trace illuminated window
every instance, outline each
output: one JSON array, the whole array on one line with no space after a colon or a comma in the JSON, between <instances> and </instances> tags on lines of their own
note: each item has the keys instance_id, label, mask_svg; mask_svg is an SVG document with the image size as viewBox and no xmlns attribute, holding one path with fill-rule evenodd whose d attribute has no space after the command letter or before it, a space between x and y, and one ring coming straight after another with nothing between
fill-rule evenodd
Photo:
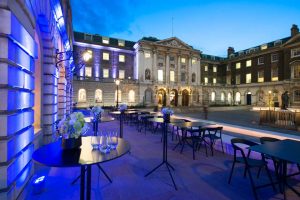
<instances>
[{"instance_id":1,"label":"illuminated window","mask_svg":"<svg viewBox=\"0 0 300 200\"><path fill-rule=\"evenodd\" d=\"M163 70L158 70L158 81L163 81L164 80L163 77Z\"/></svg>"},{"instance_id":2,"label":"illuminated window","mask_svg":"<svg viewBox=\"0 0 300 200\"><path fill-rule=\"evenodd\" d=\"M102 102L102 90L101 89L97 89L95 92L95 102L98 103Z\"/></svg>"},{"instance_id":3,"label":"illuminated window","mask_svg":"<svg viewBox=\"0 0 300 200\"><path fill-rule=\"evenodd\" d=\"M278 60L278 54L271 54L271 62L277 62Z\"/></svg>"},{"instance_id":4,"label":"illuminated window","mask_svg":"<svg viewBox=\"0 0 300 200\"><path fill-rule=\"evenodd\" d=\"M232 97L231 93L228 93L227 98L229 105L232 101Z\"/></svg>"},{"instance_id":5,"label":"illuminated window","mask_svg":"<svg viewBox=\"0 0 300 200\"><path fill-rule=\"evenodd\" d=\"M103 69L103 78L109 78L109 69Z\"/></svg>"},{"instance_id":6,"label":"illuminated window","mask_svg":"<svg viewBox=\"0 0 300 200\"><path fill-rule=\"evenodd\" d=\"M117 90L115 90L115 102L117 102L117 99L119 103L122 102L122 94L121 90L118 90L118 96L117 94Z\"/></svg>"},{"instance_id":7,"label":"illuminated window","mask_svg":"<svg viewBox=\"0 0 300 200\"><path fill-rule=\"evenodd\" d=\"M204 77L204 81L205 85L208 84L208 77Z\"/></svg>"},{"instance_id":8,"label":"illuminated window","mask_svg":"<svg viewBox=\"0 0 300 200\"><path fill-rule=\"evenodd\" d=\"M204 67L204 71L208 71L208 66L206 64Z\"/></svg>"},{"instance_id":9,"label":"illuminated window","mask_svg":"<svg viewBox=\"0 0 300 200\"><path fill-rule=\"evenodd\" d=\"M251 83L251 73L247 73L249 74L246 74L246 83Z\"/></svg>"},{"instance_id":10,"label":"illuminated window","mask_svg":"<svg viewBox=\"0 0 300 200\"><path fill-rule=\"evenodd\" d=\"M264 64L264 57L259 57L258 60L258 65Z\"/></svg>"},{"instance_id":11,"label":"illuminated window","mask_svg":"<svg viewBox=\"0 0 300 200\"><path fill-rule=\"evenodd\" d=\"M88 77L92 77L92 68L90 67L85 67L85 76Z\"/></svg>"},{"instance_id":12,"label":"illuminated window","mask_svg":"<svg viewBox=\"0 0 300 200\"><path fill-rule=\"evenodd\" d=\"M221 94L221 100L220 98L221 102L225 102L225 93L223 91Z\"/></svg>"},{"instance_id":13,"label":"illuminated window","mask_svg":"<svg viewBox=\"0 0 300 200\"><path fill-rule=\"evenodd\" d=\"M146 58L150 58L151 56L152 55L148 52L146 52L144 53L145 57Z\"/></svg>"},{"instance_id":14,"label":"illuminated window","mask_svg":"<svg viewBox=\"0 0 300 200\"><path fill-rule=\"evenodd\" d=\"M213 66L213 72L217 72L217 67L215 66Z\"/></svg>"},{"instance_id":15,"label":"illuminated window","mask_svg":"<svg viewBox=\"0 0 300 200\"><path fill-rule=\"evenodd\" d=\"M241 95L240 92L236 92L235 97L235 101L238 103L240 103L241 99Z\"/></svg>"},{"instance_id":16,"label":"illuminated window","mask_svg":"<svg viewBox=\"0 0 300 200\"><path fill-rule=\"evenodd\" d=\"M198 59L193 58L192 60L192 64L196 64L197 60Z\"/></svg>"},{"instance_id":17,"label":"illuminated window","mask_svg":"<svg viewBox=\"0 0 300 200\"><path fill-rule=\"evenodd\" d=\"M170 82L175 82L175 72L174 71L170 71Z\"/></svg>"},{"instance_id":18,"label":"illuminated window","mask_svg":"<svg viewBox=\"0 0 300 200\"><path fill-rule=\"evenodd\" d=\"M258 73L258 82L264 82L264 70L259 70Z\"/></svg>"},{"instance_id":19,"label":"illuminated window","mask_svg":"<svg viewBox=\"0 0 300 200\"><path fill-rule=\"evenodd\" d=\"M216 94L217 93L213 92L211 94L211 101L214 102L215 102L215 98Z\"/></svg>"},{"instance_id":20,"label":"illuminated window","mask_svg":"<svg viewBox=\"0 0 300 200\"><path fill-rule=\"evenodd\" d=\"M123 40L118 40L118 46L120 46L124 47L125 45L125 41Z\"/></svg>"},{"instance_id":21,"label":"illuminated window","mask_svg":"<svg viewBox=\"0 0 300 200\"><path fill-rule=\"evenodd\" d=\"M125 55L119 55L119 62L125 62Z\"/></svg>"},{"instance_id":22,"label":"illuminated window","mask_svg":"<svg viewBox=\"0 0 300 200\"><path fill-rule=\"evenodd\" d=\"M119 70L119 79L124 79L125 77L125 70Z\"/></svg>"},{"instance_id":23,"label":"illuminated window","mask_svg":"<svg viewBox=\"0 0 300 200\"><path fill-rule=\"evenodd\" d=\"M299 57L300 55L300 48L296 48L298 49L292 49L291 52L291 58L295 57Z\"/></svg>"},{"instance_id":24,"label":"illuminated window","mask_svg":"<svg viewBox=\"0 0 300 200\"><path fill-rule=\"evenodd\" d=\"M86 90L84 89L79 89L78 94L78 102L86 102Z\"/></svg>"},{"instance_id":25,"label":"illuminated window","mask_svg":"<svg viewBox=\"0 0 300 200\"><path fill-rule=\"evenodd\" d=\"M239 62L237 63L236 64L236 69L240 69L241 67L241 63Z\"/></svg>"},{"instance_id":26,"label":"illuminated window","mask_svg":"<svg viewBox=\"0 0 300 200\"><path fill-rule=\"evenodd\" d=\"M213 78L213 84L216 84L217 82L216 78Z\"/></svg>"},{"instance_id":27,"label":"illuminated window","mask_svg":"<svg viewBox=\"0 0 300 200\"><path fill-rule=\"evenodd\" d=\"M260 48L262 49L260 50L264 50L268 48L268 45L266 44L263 44L263 46L262 44Z\"/></svg>"},{"instance_id":28,"label":"illuminated window","mask_svg":"<svg viewBox=\"0 0 300 200\"><path fill-rule=\"evenodd\" d=\"M240 84L240 75L236 75L236 84Z\"/></svg>"},{"instance_id":29,"label":"illuminated window","mask_svg":"<svg viewBox=\"0 0 300 200\"><path fill-rule=\"evenodd\" d=\"M246 67L251 67L252 65L252 60L247 60L246 63Z\"/></svg>"},{"instance_id":30,"label":"illuminated window","mask_svg":"<svg viewBox=\"0 0 300 200\"><path fill-rule=\"evenodd\" d=\"M185 58L181 58L181 63L185 63L186 61L186 59Z\"/></svg>"},{"instance_id":31,"label":"illuminated window","mask_svg":"<svg viewBox=\"0 0 300 200\"><path fill-rule=\"evenodd\" d=\"M294 102L300 102L300 90L295 90L294 93Z\"/></svg>"},{"instance_id":32,"label":"illuminated window","mask_svg":"<svg viewBox=\"0 0 300 200\"><path fill-rule=\"evenodd\" d=\"M135 94L134 90L130 90L128 94L128 102L131 103L135 102Z\"/></svg>"},{"instance_id":33,"label":"illuminated window","mask_svg":"<svg viewBox=\"0 0 300 200\"><path fill-rule=\"evenodd\" d=\"M107 44L109 44L109 38L107 37L102 37L102 43Z\"/></svg>"},{"instance_id":34,"label":"illuminated window","mask_svg":"<svg viewBox=\"0 0 300 200\"><path fill-rule=\"evenodd\" d=\"M93 37L92 35L88 34L84 34L84 40L87 40L92 41Z\"/></svg>"},{"instance_id":35,"label":"illuminated window","mask_svg":"<svg viewBox=\"0 0 300 200\"><path fill-rule=\"evenodd\" d=\"M103 52L103 60L109 60L109 53L105 52Z\"/></svg>"}]
</instances>

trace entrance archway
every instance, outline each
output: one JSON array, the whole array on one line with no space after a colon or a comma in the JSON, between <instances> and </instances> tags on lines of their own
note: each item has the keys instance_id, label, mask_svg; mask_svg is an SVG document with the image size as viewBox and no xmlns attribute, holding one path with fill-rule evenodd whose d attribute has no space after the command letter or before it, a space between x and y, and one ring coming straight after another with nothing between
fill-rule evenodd
<instances>
[{"instance_id":1,"label":"entrance archway","mask_svg":"<svg viewBox=\"0 0 300 200\"><path fill-rule=\"evenodd\" d=\"M251 92L248 92L246 95L246 103L247 105L251 105L252 103L252 96Z\"/></svg>"},{"instance_id":2,"label":"entrance archway","mask_svg":"<svg viewBox=\"0 0 300 200\"><path fill-rule=\"evenodd\" d=\"M175 106L179 105L178 104L178 91L176 89L172 89L170 93L170 105Z\"/></svg>"},{"instance_id":3,"label":"entrance archway","mask_svg":"<svg viewBox=\"0 0 300 200\"><path fill-rule=\"evenodd\" d=\"M189 104L189 94L188 90L184 89L182 92L182 106L188 106Z\"/></svg>"},{"instance_id":4,"label":"entrance archway","mask_svg":"<svg viewBox=\"0 0 300 200\"><path fill-rule=\"evenodd\" d=\"M158 91L158 104L164 106L166 106L166 94L165 90L161 89Z\"/></svg>"}]
</instances>

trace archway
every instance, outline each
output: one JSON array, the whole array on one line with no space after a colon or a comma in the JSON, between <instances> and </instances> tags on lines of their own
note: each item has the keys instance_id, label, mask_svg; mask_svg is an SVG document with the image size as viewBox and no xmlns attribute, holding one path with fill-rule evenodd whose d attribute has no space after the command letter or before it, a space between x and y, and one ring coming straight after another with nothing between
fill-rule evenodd
<instances>
[{"instance_id":1,"label":"archway","mask_svg":"<svg viewBox=\"0 0 300 200\"><path fill-rule=\"evenodd\" d=\"M152 96L153 92L151 88L147 88L144 93L144 95L145 103L147 104L150 103L148 104L152 103Z\"/></svg>"},{"instance_id":2,"label":"archway","mask_svg":"<svg viewBox=\"0 0 300 200\"><path fill-rule=\"evenodd\" d=\"M188 106L189 104L189 94L188 90L184 89L182 92L182 106Z\"/></svg>"},{"instance_id":3,"label":"archway","mask_svg":"<svg viewBox=\"0 0 300 200\"><path fill-rule=\"evenodd\" d=\"M158 104L162 106L166 106L166 93L164 89L159 89L158 94Z\"/></svg>"},{"instance_id":4,"label":"archway","mask_svg":"<svg viewBox=\"0 0 300 200\"><path fill-rule=\"evenodd\" d=\"M170 105L175 106L179 105L178 104L178 91L176 89L172 89L170 92Z\"/></svg>"},{"instance_id":5,"label":"archway","mask_svg":"<svg viewBox=\"0 0 300 200\"><path fill-rule=\"evenodd\" d=\"M247 92L246 95L246 103L247 105L251 105L252 103L252 96L251 92Z\"/></svg>"}]
</instances>

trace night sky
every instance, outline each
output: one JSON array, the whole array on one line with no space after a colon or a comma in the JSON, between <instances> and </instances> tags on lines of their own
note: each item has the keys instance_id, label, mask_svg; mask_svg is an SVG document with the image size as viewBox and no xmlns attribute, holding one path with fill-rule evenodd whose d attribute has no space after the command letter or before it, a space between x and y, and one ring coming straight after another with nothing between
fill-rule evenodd
<instances>
[{"instance_id":1,"label":"night sky","mask_svg":"<svg viewBox=\"0 0 300 200\"><path fill-rule=\"evenodd\" d=\"M211 54L225 57L228 46L232 46L238 51L289 36L292 24L296 24L300 26L300 0L251 0L247 1L229 0L71 0L73 16L73 26L74 30L84 32L119 38L129 40L136 41L145 36L152 36L161 39L165 39L172 36L172 17L173 19L173 35L207 54Z\"/></svg>"}]
</instances>

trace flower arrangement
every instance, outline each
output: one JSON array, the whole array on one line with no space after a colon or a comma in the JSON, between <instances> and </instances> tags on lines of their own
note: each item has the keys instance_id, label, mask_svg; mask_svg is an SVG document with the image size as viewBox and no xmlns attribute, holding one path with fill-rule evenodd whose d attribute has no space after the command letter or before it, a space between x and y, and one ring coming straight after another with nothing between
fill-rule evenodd
<instances>
[{"instance_id":1,"label":"flower arrangement","mask_svg":"<svg viewBox=\"0 0 300 200\"><path fill-rule=\"evenodd\" d=\"M174 111L170 108L166 107L162 109L161 112L163 115L173 115L174 113Z\"/></svg>"},{"instance_id":2,"label":"flower arrangement","mask_svg":"<svg viewBox=\"0 0 300 200\"><path fill-rule=\"evenodd\" d=\"M125 104L120 104L119 109L121 112L127 110L127 105Z\"/></svg>"},{"instance_id":3,"label":"flower arrangement","mask_svg":"<svg viewBox=\"0 0 300 200\"><path fill-rule=\"evenodd\" d=\"M94 106L91 110L91 112L94 117L94 119L98 119L101 115L102 112L103 114L104 110L99 106Z\"/></svg>"},{"instance_id":4,"label":"flower arrangement","mask_svg":"<svg viewBox=\"0 0 300 200\"><path fill-rule=\"evenodd\" d=\"M61 120L58 125L60 133L64 139L68 139L73 138L77 139L78 138L84 133L88 130L88 126L86 124L84 119L84 115L80 112L75 112L66 117Z\"/></svg>"}]
</instances>

